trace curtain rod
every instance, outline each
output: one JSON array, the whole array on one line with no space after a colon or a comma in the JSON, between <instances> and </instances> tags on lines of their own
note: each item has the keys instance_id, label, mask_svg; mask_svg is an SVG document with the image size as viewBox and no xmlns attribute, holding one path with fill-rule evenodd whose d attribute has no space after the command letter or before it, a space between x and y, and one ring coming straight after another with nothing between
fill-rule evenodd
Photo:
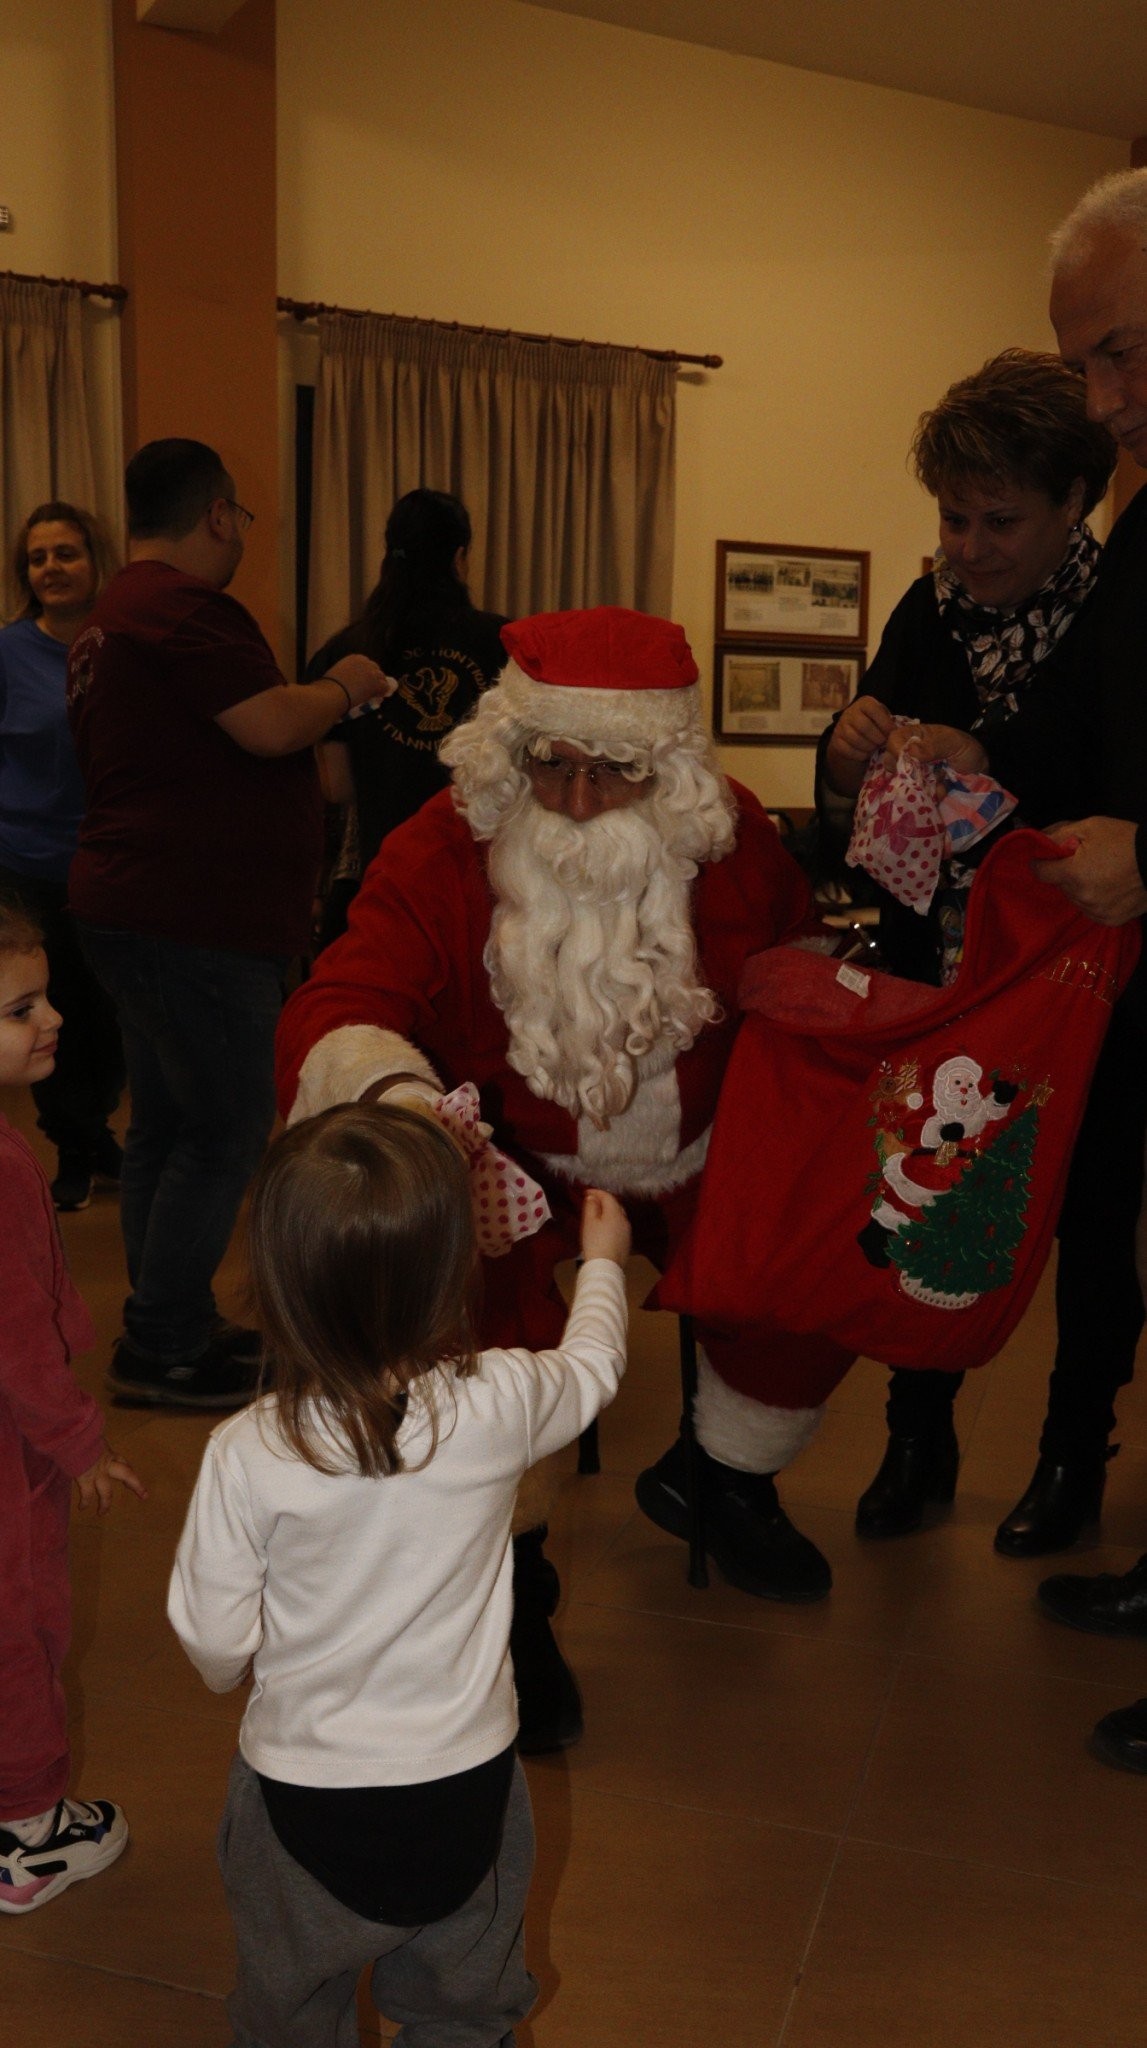
<instances>
[{"instance_id":1,"label":"curtain rod","mask_svg":"<svg viewBox=\"0 0 1147 2048\"><path fill-rule=\"evenodd\" d=\"M685 353L667 349L657 350L624 345L475 325L455 321L421 320L416 316L396 315L377 316L365 311L316 302L304 302L281 296L276 300L278 311L292 315L300 322L316 318L323 313L339 314L354 318L384 317L408 323L438 327L446 331L466 333L498 339L510 339L555 344L567 347L587 347L599 349L617 346L624 352L636 353L656 361L669 361L715 369L723 366L723 357L714 354L702 355Z\"/></svg>"},{"instance_id":2,"label":"curtain rod","mask_svg":"<svg viewBox=\"0 0 1147 2048\"><path fill-rule=\"evenodd\" d=\"M0 280L35 283L57 288L74 287L85 297L103 298L115 302L127 301L128 293L125 287L116 283L96 283L70 278L57 278L40 275L27 274L9 270L0 271Z\"/></svg>"},{"instance_id":3,"label":"curtain rod","mask_svg":"<svg viewBox=\"0 0 1147 2048\"><path fill-rule=\"evenodd\" d=\"M723 358L715 354L697 354L668 349L654 349L514 330L436 320L419 320L417 316L391 314L384 317L414 324L435 326L451 332L471 333L496 339L512 339L570 347L585 347L600 349L617 346L624 352L639 354L651 360L668 361L714 369L723 367ZM84 296L122 303L128 299L128 289L117 283L98 283L70 278L58 278L5 270L0 272L0 279L41 284L56 288L74 287ZM276 299L277 311L293 315L300 323L328 312L354 318L378 317L365 311L317 302L305 302L281 296Z\"/></svg>"}]
</instances>

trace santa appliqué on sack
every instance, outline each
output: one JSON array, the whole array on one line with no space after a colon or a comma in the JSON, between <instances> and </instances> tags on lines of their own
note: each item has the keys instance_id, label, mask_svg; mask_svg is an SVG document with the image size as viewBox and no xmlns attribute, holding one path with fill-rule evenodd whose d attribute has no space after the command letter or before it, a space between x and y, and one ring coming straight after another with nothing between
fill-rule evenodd
<instances>
[{"instance_id":1,"label":"santa appliqu\u00e9 on sack","mask_svg":"<svg viewBox=\"0 0 1147 2048\"><path fill-rule=\"evenodd\" d=\"M871 1216L856 1241L871 1264L894 1272L902 1292L929 1306L950 1311L965 1308L1011 1279L1016 1251L1023 1240L1040 1110L1053 1092L1047 1079L1029 1088L996 1072L985 1082L982 1066L963 1053L938 1062L931 1077L928 1105L917 1060L881 1064L871 1099L877 1167L866 1187L874 1198Z\"/></svg>"}]
</instances>

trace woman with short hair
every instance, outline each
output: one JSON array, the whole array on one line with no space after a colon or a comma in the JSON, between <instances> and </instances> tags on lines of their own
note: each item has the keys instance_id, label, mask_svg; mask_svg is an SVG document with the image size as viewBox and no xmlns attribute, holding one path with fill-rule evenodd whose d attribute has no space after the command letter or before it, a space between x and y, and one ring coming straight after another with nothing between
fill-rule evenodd
<instances>
[{"instance_id":1,"label":"woman with short hair","mask_svg":"<svg viewBox=\"0 0 1147 2048\"><path fill-rule=\"evenodd\" d=\"M911 448L917 478L938 502L940 542L931 571L913 583L890 617L862 694L843 712L820 744L817 779L818 811L828 829L846 830L869 762L903 716L949 732L954 756L968 733L987 735L1013 716L1028 694L1063 676L1077 655L1076 627L1099 573L1100 547L1086 524L1087 515L1105 494L1117 453L1108 432L1088 419L1082 381L1055 356L1010 348L950 387L937 406L921 417ZM897 1368L891 1377L887 1414L889 1442L879 1471L857 1506L857 1533L872 1537L900 1535L919 1526L926 1506L953 1499L959 1453L951 1409L963 1375ZM961 956L966 897L990 839L946 866L927 918L887 897L881 904L881 948L891 972L930 983L953 978ZM1097 1513L1106 1453L1105 1435L1096 1455L1070 1486L1076 1511L1071 1540L1089 1511ZM1029 1493L997 1531L997 1548L1012 1555L1030 1554ZM1072 763L1064 762L1063 802L1035 823L1074 814L1069 793Z\"/></svg>"}]
</instances>

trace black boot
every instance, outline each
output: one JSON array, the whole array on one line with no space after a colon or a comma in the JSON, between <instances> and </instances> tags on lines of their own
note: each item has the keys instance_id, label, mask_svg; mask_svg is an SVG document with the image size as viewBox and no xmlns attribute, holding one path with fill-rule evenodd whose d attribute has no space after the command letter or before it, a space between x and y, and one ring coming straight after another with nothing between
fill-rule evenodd
<instances>
[{"instance_id":1,"label":"black boot","mask_svg":"<svg viewBox=\"0 0 1147 2048\"><path fill-rule=\"evenodd\" d=\"M1090 1746L1094 1755L1101 1761L1135 1773L1147 1774L1147 1699L1141 1699L1128 1707L1111 1712L1100 1720L1093 1731Z\"/></svg>"},{"instance_id":2,"label":"black boot","mask_svg":"<svg viewBox=\"0 0 1147 2048\"><path fill-rule=\"evenodd\" d=\"M563 1658L549 1623L561 1597L557 1570L544 1555L543 1544L548 1531L545 1524L514 1538L513 1608L510 1647L519 1711L518 1752L526 1757L565 1749L580 1740L584 1725L580 1693L574 1675Z\"/></svg>"},{"instance_id":3,"label":"black boot","mask_svg":"<svg viewBox=\"0 0 1147 2048\"><path fill-rule=\"evenodd\" d=\"M57 1172L50 1189L54 1206L59 1212L70 1213L86 1209L90 1204L93 1175L93 1163L90 1149L87 1145L66 1144L59 1147Z\"/></svg>"},{"instance_id":4,"label":"black boot","mask_svg":"<svg viewBox=\"0 0 1147 2048\"><path fill-rule=\"evenodd\" d=\"M705 1550L732 1585L759 1597L790 1602L809 1602L825 1597L831 1588L831 1568L816 1546L795 1528L779 1503L772 1474L747 1474L718 1462L697 1446ZM686 1498L686 1449L680 1438L656 1464L639 1475L634 1489L639 1507L659 1527L687 1541L689 1532Z\"/></svg>"},{"instance_id":5,"label":"black boot","mask_svg":"<svg viewBox=\"0 0 1147 2048\"><path fill-rule=\"evenodd\" d=\"M1099 1520L1107 1463L1118 1447L1066 1463L1055 1463L1041 1455L1028 1490L997 1529L993 1547L1002 1555L1019 1558L1038 1556L1069 1548L1087 1526Z\"/></svg>"},{"instance_id":6,"label":"black boot","mask_svg":"<svg viewBox=\"0 0 1147 2048\"><path fill-rule=\"evenodd\" d=\"M890 1538L908 1533L920 1527L926 1505L950 1503L954 1497L960 1448L951 1420L914 1435L898 1431L890 1433L884 1458L875 1478L858 1501L855 1524L858 1535L868 1538Z\"/></svg>"},{"instance_id":7,"label":"black boot","mask_svg":"<svg viewBox=\"0 0 1147 2048\"><path fill-rule=\"evenodd\" d=\"M1091 1576L1063 1573L1047 1578L1038 1589L1038 1603L1052 1618L1088 1633L1147 1638L1147 1558L1146 1554L1126 1573L1120 1576L1108 1573Z\"/></svg>"}]
</instances>

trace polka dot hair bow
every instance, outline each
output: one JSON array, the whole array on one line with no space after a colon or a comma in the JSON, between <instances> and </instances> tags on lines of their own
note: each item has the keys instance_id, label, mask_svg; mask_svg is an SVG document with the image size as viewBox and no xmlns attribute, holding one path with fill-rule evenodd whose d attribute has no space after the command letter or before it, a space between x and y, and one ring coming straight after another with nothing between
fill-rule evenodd
<instances>
[{"instance_id":1,"label":"polka dot hair bow","mask_svg":"<svg viewBox=\"0 0 1147 2048\"><path fill-rule=\"evenodd\" d=\"M447 1095L437 1097L431 1105L436 1116L459 1145L469 1162L472 1199L478 1248L485 1257L496 1258L507 1254L516 1242L536 1233L552 1215L544 1191L512 1160L491 1143L491 1126L481 1121L478 1091L473 1083L465 1083Z\"/></svg>"},{"instance_id":2,"label":"polka dot hair bow","mask_svg":"<svg viewBox=\"0 0 1147 2048\"><path fill-rule=\"evenodd\" d=\"M976 844L1015 809L1016 801L993 777L976 774L958 774L944 763L924 762L907 747L891 770L884 765L882 749L873 754L857 802L846 863L862 868L896 900L926 915L938 885L944 861ZM918 722L899 718L897 724Z\"/></svg>"}]
</instances>

